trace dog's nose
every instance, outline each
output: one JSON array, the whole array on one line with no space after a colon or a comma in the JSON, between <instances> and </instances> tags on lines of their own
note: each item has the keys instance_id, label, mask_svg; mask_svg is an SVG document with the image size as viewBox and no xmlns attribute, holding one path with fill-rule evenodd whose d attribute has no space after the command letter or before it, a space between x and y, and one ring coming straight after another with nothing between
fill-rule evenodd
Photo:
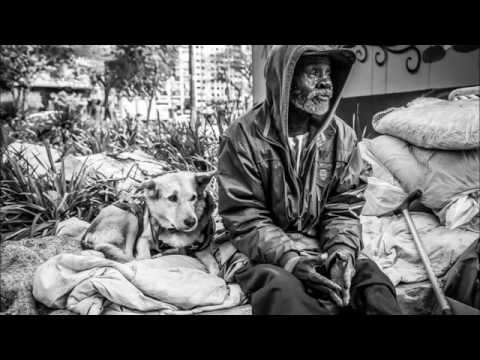
<instances>
[{"instance_id":1,"label":"dog's nose","mask_svg":"<svg viewBox=\"0 0 480 360\"><path fill-rule=\"evenodd\" d=\"M196 219L192 217L190 217L184 220L184 224L189 227L189 228L194 226L196 222Z\"/></svg>"}]
</instances>

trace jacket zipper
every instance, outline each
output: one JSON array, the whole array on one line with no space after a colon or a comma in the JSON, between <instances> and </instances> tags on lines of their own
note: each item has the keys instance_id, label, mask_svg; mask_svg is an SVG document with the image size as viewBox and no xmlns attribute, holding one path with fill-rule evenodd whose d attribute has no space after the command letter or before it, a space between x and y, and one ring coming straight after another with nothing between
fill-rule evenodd
<instances>
[{"instance_id":1,"label":"jacket zipper","mask_svg":"<svg viewBox=\"0 0 480 360\"><path fill-rule=\"evenodd\" d=\"M286 148L280 143L266 137L261 133L257 127L258 133L264 140L273 145L279 148L286 154L288 159L287 163L289 173L294 180L295 189L298 195L297 206L298 213L297 216L297 231L301 232L302 228L302 220L301 211L303 207L301 203L303 200L301 195L300 186L299 176L292 166L291 161L290 155Z\"/></svg>"}]
</instances>

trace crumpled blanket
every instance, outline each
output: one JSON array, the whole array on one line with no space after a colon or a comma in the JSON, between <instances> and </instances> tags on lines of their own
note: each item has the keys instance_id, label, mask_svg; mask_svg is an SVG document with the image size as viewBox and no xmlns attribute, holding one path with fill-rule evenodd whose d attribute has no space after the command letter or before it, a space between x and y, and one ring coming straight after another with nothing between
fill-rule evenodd
<instances>
[{"instance_id":1,"label":"crumpled blanket","mask_svg":"<svg viewBox=\"0 0 480 360\"><path fill-rule=\"evenodd\" d=\"M360 216L362 227L362 238L364 246L363 253L376 262L396 287L399 283L411 283L420 282L428 279L426 271L403 215L402 214L384 217L366 216ZM421 212L410 212L423 244L431 262L434 272L437 277L443 276L470 245L480 237L478 233L460 229L451 230L441 225L435 215Z\"/></svg>"},{"instance_id":2,"label":"crumpled blanket","mask_svg":"<svg viewBox=\"0 0 480 360\"><path fill-rule=\"evenodd\" d=\"M150 259L134 261L124 264L104 258L101 253L89 250L78 254L60 254L53 257L38 267L34 275L33 286L33 295L35 299L50 308L69 310L76 313L93 315L104 314L167 314L171 315L190 314L234 307L245 303L245 297L238 284L228 284L221 278L207 273L202 263L191 257L179 255L171 255Z\"/></svg>"}]
</instances>

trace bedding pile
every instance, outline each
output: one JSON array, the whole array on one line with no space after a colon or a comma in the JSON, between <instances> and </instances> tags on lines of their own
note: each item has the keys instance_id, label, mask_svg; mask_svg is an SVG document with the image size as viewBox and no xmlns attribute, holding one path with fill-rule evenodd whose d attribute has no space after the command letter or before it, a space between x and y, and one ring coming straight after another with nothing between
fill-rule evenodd
<instances>
[{"instance_id":1,"label":"bedding pile","mask_svg":"<svg viewBox=\"0 0 480 360\"><path fill-rule=\"evenodd\" d=\"M422 190L421 211L412 211L412 216L438 277L444 275L462 253L480 236L480 179L479 100L449 101L429 98L416 100L404 107L383 112L374 117L373 126L381 135L371 140L363 140L359 145L362 158L372 167L365 193L365 205L362 211L364 253L378 263L395 284L423 281L427 276L405 221L401 215L393 215L392 211L403 201L408 194L418 189Z\"/></svg>"}]
</instances>

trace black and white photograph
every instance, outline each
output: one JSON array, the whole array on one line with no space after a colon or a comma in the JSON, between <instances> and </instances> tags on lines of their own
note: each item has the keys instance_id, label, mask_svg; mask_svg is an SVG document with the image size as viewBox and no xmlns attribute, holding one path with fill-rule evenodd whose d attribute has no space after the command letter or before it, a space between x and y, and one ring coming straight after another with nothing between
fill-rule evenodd
<instances>
[{"instance_id":1,"label":"black and white photograph","mask_svg":"<svg viewBox=\"0 0 480 360\"><path fill-rule=\"evenodd\" d=\"M7 45L0 46L0 315L340 315L480 315L480 45Z\"/></svg>"}]
</instances>

